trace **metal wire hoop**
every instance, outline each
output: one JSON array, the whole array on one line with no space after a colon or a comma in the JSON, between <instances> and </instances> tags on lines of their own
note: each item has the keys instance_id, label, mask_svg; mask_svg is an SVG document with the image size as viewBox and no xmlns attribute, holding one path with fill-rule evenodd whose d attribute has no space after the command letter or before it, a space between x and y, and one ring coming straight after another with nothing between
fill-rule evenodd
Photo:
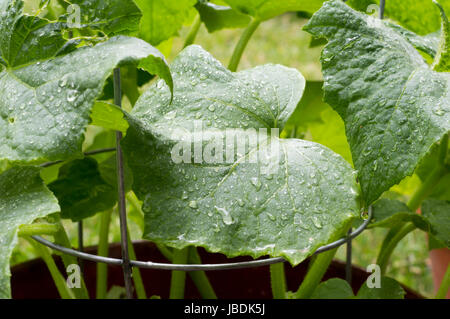
<instances>
[{"instance_id":1,"label":"metal wire hoop","mask_svg":"<svg viewBox=\"0 0 450 319\"><path fill-rule=\"evenodd\" d=\"M205 271L226 270L248 268L264 266L283 262L286 260L281 257L276 257L251 261L219 264L181 264L159 263L148 261L140 261L130 260L130 266L135 267L149 269L169 270L190 271ZM36 241L54 250L82 259L100 263L104 263L112 265L123 266L123 260L121 259L105 257L82 252L55 244L39 236L30 236ZM313 255L321 253L338 247L350 240L356 237L365 230L373 215L372 206L370 206L368 210L368 217L358 228L347 236L329 244L322 246L315 251Z\"/></svg>"}]
</instances>

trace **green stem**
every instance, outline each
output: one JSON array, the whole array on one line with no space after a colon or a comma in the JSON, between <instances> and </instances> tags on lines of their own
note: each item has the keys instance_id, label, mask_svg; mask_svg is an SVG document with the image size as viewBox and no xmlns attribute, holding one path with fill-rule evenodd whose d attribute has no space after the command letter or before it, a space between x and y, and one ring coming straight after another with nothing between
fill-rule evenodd
<instances>
[{"instance_id":1,"label":"green stem","mask_svg":"<svg viewBox=\"0 0 450 319\"><path fill-rule=\"evenodd\" d=\"M173 252L169 248L164 245L158 244L156 244L157 247L160 252L165 258L171 262L173 261Z\"/></svg>"},{"instance_id":2,"label":"green stem","mask_svg":"<svg viewBox=\"0 0 450 319\"><path fill-rule=\"evenodd\" d=\"M270 265L271 286L273 298L276 299L285 299L286 297L286 280L285 276L284 263L276 263L278 264L274 264Z\"/></svg>"},{"instance_id":3,"label":"green stem","mask_svg":"<svg viewBox=\"0 0 450 319\"><path fill-rule=\"evenodd\" d=\"M183 47L184 48L194 43L195 40L198 32L200 28L202 22L199 14L197 14L190 31L185 40Z\"/></svg>"},{"instance_id":4,"label":"green stem","mask_svg":"<svg viewBox=\"0 0 450 319\"><path fill-rule=\"evenodd\" d=\"M436 299L445 299L450 287L450 266L447 266L447 268L446 272L442 281L439 289L436 295Z\"/></svg>"},{"instance_id":5,"label":"green stem","mask_svg":"<svg viewBox=\"0 0 450 319\"><path fill-rule=\"evenodd\" d=\"M132 268L133 279L135 286L136 294L139 300L140 299L147 299L147 296L141 273L139 268L135 267ZM131 260L136 260L136 255L133 244L129 235L128 236L129 255ZM128 234L130 234L129 230L128 229Z\"/></svg>"},{"instance_id":6,"label":"green stem","mask_svg":"<svg viewBox=\"0 0 450 319\"><path fill-rule=\"evenodd\" d=\"M315 289L322 279L334 256L336 254L337 248L325 252L318 255L314 261L303 281L295 294L295 298L299 299L303 299L310 298Z\"/></svg>"},{"instance_id":7,"label":"green stem","mask_svg":"<svg viewBox=\"0 0 450 319\"><path fill-rule=\"evenodd\" d=\"M203 271L194 271L189 273L190 277L194 282L197 288L201 295L205 299L218 299L211 284L205 272ZM189 263L194 264L201 264L202 262L197 250L197 248L193 246L189 248Z\"/></svg>"},{"instance_id":8,"label":"green stem","mask_svg":"<svg viewBox=\"0 0 450 319\"><path fill-rule=\"evenodd\" d=\"M186 272L182 271L172 271L171 285L170 290L170 299L184 299L185 286ZM188 257L189 250L187 247L180 250L175 249L173 255L173 264L186 264Z\"/></svg>"},{"instance_id":9,"label":"green stem","mask_svg":"<svg viewBox=\"0 0 450 319\"><path fill-rule=\"evenodd\" d=\"M72 293L68 287L65 280L63 276L58 269L48 248L42 245L29 237L24 238L32 245L36 252L44 261L50 273L58 291L62 299L75 299Z\"/></svg>"},{"instance_id":10,"label":"green stem","mask_svg":"<svg viewBox=\"0 0 450 319\"><path fill-rule=\"evenodd\" d=\"M70 241L66 232L61 222L59 221L60 228L53 236L56 244L69 248L72 248ZM73 289L74 292L77 299L89 299L89 295L83 278L81 278L81 288L77 288ZM74 264L78 264L78 261L76 257L71 256L67 254L62 254L61 257L66 268Z\"/></svg>"},{"instance_id":11,"label":"green stem","mask_svg":"<svg viewBox=\"0 0 450 319\"><path fill-rule=\"evenodd\" d=\"M109 210L102 213L100 219L100 226L99 237L98 252L97 252L99 256L106 257L109 255L109 233L112 210ZM97 263L96 299L106 299L107 291L107 283L108 269L108 265L103 263Z\"/></svg>"},{"instance_id":12,"label":"green stem","mask_svg":"<svg viewBox=\"0 0 450 319\"><path fill-rule=\"evenodd\" d=\"M261 22L258 20L252 20L242 34L240 39L235 48L229 64L228 69L233 72L236 72L238 66L241 59L243 53L251 37Z\"/></svg>"},{"instance_id":13,"label":"green stem","mask_svg":"<svg viewBox=\"0 0 450 319\"><path fill-rule=\"evenodd\" d=\"M386 245L383 241L383 245L384 249L381 250L377 258L377 262L376 263L380 266L381 274L385 274L390 257L395 248L402 239L411 232L417 228L413 223L408 223L403 226L395 233Z\"/></svg>"},{"instance_id":14,"label":"green stem","mask_svg":"<svg viewBox=\"0 0 450 319\"><path fill-rule=\"evenodd\" d=\"M22 237L37 235L54 235L55 233L59 231L60 226L57 224L39 223L35 223L37 224L24 225L20 226L18 234L21 238Z\"/></svg>"}]
</instances>

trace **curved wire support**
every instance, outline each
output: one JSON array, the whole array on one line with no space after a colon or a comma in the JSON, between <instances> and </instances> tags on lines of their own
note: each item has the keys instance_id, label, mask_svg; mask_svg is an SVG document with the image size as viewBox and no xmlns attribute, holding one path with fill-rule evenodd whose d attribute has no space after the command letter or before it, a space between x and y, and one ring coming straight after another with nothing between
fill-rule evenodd
<instances>
[{"instance_id":1,"label":"curved wire support","mask_svg":"<svg viewBox=\"0 0 450 319\"><path fill-rule=\"evenodd\" d=\"M148 261L138 261L130 260L130 266L135 267L149 269L188 271L205 271L226 270L248 268L264 266L283 262L286 260L280 256L275 258L270 258L243 262L216 264L181 264L159 263ZM30 236L36 241L54 250L86 260L113 265L122 266L123 262L122 259L103 257L78 251L73 249L64 247L53 243L39 236ZM313 255L321 253L338 247L362 233L369 223L373 214L371 205L368 210L368 217L362 224L346 237L340 239L336 241L318 248Z\"/></svg>"}]
</instances>

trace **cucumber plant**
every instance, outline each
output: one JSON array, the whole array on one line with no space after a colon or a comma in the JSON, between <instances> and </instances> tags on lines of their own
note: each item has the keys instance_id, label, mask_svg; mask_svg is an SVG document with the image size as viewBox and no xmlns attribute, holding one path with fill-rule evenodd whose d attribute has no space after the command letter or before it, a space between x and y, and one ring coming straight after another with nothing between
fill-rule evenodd
<instances>
[{"instance_id":1,"label":"cucumber plant","mask_svg":"<svg viewBox=\"0 0 450 319\"><path fill-rule=\"evenodd\" d=\"M62 298L89 298L86 287L68 289L63 274L56 267L49 250L30 239L31 235L49 236L56 244L71 246L62 220L79 221L100 214L99 255L107 255L109 227L118 192L115 131L122 132L123 170L131 217L142 229L144 239L154 242L165 256L174 263L201 263L195 246L229 256L282 257L296 266L320 247L344 236L351 227L362 222L362 214L373 204L375 217L369 226L390 228L377 260L384 274L395 245L407 234L417 228L427 232L434 246L448 247L449 179L448 133L450 129L450 111L448 101L448 21L441 5L434 6L442 20L441 28L426 30L395 12L396 1L388 2L388 22L359 12L373 1L311 1L239 0L209 1L142 0L44 1L0 0L0 298L10 298L10 258L19 236L27 239L46 263ZM290 11L301 11L312 17L304 30L328 41L322 55L324 101L338 113L324 118L321 85L307 81L297 69L271 64L235 72L251 36L262 22ZM270 266L274 298L402 298L405 292L393 278L381 277L382 289L372 290L364 285L355 296L346 282L337 278L319 284L336 251L332 250L317 256L297 292L286 291L283 263ZM210 33L229 28L244 28L226 68L194 41L202 23ZM389 189L414 173L423 181L407 204L387 196ZM329 139L303 140L304 131L314 132L315 118L326 119L325 126L346 132L336 146ZM184 47L169 66L160 50L165 52L183 25L192 24ZM122 109L114 103L110 77L121 70L122 86L129 105ZM217 297L204 272L190 274L204 298ZM183 298L185 273L173 271L170 297ZM99 264L97 275L97 298L106 298L107 267ZM137 297L147 298L138 268L132 270ZM61 256L66 266L78 263L72 256ZM74 26L73 11L81 13ZM423 11L426 20L436 11ZM442 291L446 291L449 280L444 280ZM129 255L135 258L132 244Z\"/></svg>"}]
</instances>

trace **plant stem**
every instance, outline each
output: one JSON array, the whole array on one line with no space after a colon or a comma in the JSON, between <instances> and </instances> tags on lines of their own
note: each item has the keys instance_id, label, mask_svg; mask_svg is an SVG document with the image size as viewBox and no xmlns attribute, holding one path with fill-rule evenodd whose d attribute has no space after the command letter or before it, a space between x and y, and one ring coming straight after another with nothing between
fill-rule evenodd
<instances>
[{"instance_id":1,"label":"plant stem","mask_svg":"<svg viewBox=\"0 0 450 319\"><path fill-rule=\"evenodd\" d=\"M241 59L243 53L251 37L261 22L259 20L253 19L249 24L242 34L240 39L235 48L229 64L228 69L233 72L236 72L238 66Z\"/></svg>"},{"instance_id":2,"label":"plant stem","mask_svg":"<svg viewBox=\"0 0 450 319\"><path fill-rule=\"evenodd\" d=\"M199 14L198 13L193 23L190 31L185 40L183 47L184 48L194 43L195 40L198 32L200 28L202 22Z\"/></svg>"},{"instance_id":3,"label":"plant stem","mask_svg":"<svg viewBox=\"0 0 450 319\"><path fill-rule=\"evenodd\" d=\"M445 299L450 287L450 266L447 266L447 269L443 279L442 280L440 287L436 295L436 299Z\"/></svg>"},{"instance_id":4,"label":"plant stem","mask_svg":"<svg viewBox=\"0 0 450 319\"><path fill-rule=\"evenodd\" d=\"M58 231L53 235L55 243L68 248L72 248L70 241L66 232L61 222L59 221L60 226ZM81 278L81 289L74 288L73 290L77 299L89 299L89 295L83 278ZM62 254L61 257L66 268L73 264L77 265L78 261L76 257L71 256L67 254Z\"/></svg>"},{"instance_id":5,"label":"plant stem","mask_svg":"<svg viewBox=\"0 0 450 319\"><path fill-rule=\"evenodd\" d=\"M170 299L184 299L185 286L186 272L182 271L172 271L171 285L170 290ZM180 250L175 249L173 255L173 264L184 264L187 262L189 249L187 247Z\"/></svg>"},{"instance_id":6,"label":"plant stem","mask_svg":"<svg viewBox=\"0 0 450 319\"><path fill-rule=\"evenodd\" d=\"M63 276L58 269L48 248L38 243L29 237L24 237L33 247L38 254L44 261L51 275L57 289L62 299L75 299L72 293L68 287L65 280Z\"/></svg>"},{"instance_id":7,"label":"plant stem","mask_svg":"<svg viewBox=\"0 0 450 319\"><path fill-rule=\"evenodd\" d=\"M218 299L211 284L205 272L203 271L194 271L189 273L190 277L194 282L197 288L201 295L205 299ZM197 248L193 246L189 248L189 263L194 264L202 264L201 259L198 253Z\"/></svg>"},{"instance_id":8,"label":"plant stem","mask_svg":"<svg viewBox=\"0 0 450 319\"><path fill-rule=\"evenodd\" d=\"M295 294L295 298L299 299L303 299L310 298L312 294L321 280L336 253L337 248L330 250L325 252L318 255L317 256L304 279L299 288Z\"/></svg>"},{"instance_id":9,"label":"plant stem","mask_svg":"<svg viewBox=\"0 0 450 319\"><path fill-rule=\"evenodd\" d=\"M109 233L112 210L109 210L102 213L100 219L100 228L99 237L98 252L97 252L99 256L107 257L109 253ZM107 294L107 283L108 269L108 265L103 263L97 263L96 299L105 299Z\"/></svg>"},{"instance_id":10,"label":"plant stem","mask_svg":"<svg viewBox=\"0 0 450 319\"><path fill-rule=\"evenodd\" d=\"M173 261L173 252L169 248L164 245L160 244L156 244L156 246L160 252L165 258L171 262Z\"/></svg>"},{"instance_id":11,"label":"plant stem","mask_svg":"<svg viewBox=\"0 0 450 319\"><path fill-rule=\"evenodd\" d=\"M58 232L60 227L58 224L40 223L34 223L36 224L24 225L20 226L18 234L18 236L23 237L27 236L40 235L53 235L57 232Z\"/></svg>"},{"instance_id":12,"label":"plant stem","mask_svg":"<svg viewBox=\"0 0 450 319\"><path fill-rule=\"evenodd\" d=\"M135 287L136 294L138 299L147 299L145 288L140 270L139 268L135 267L132 268L133 279ZM135 260L137 259L133 244L129 235L130 233L128 230L128 239L129 251L130 259Z\"/></svg>"},{"instance_id":13,"label":"plant stem","mask_svg":"<svg viewBox=\"0 0 450 319\"><path fill-rule=\"evenodd\" d=\"M377 258L377 262L376 263L380 266L381 274L385 274L390 257L395 248L402 239L411 232L417 228L413 223L408 223L402 226L400 230L396 233L384 247L380 252Z\"/></svg>"},{"instance_id":14,"label":"plant stem","mask_svg":"<svg viewBox=\"0 0 450 319\"><path fill-rule=\"evenodd\" d=\"M270 265L271 287L272 291L273 299L285 299L286 297L286 280L285 276L284 263L276 263L278 264L274 264Z\"/></svg>"}]
</instances>

